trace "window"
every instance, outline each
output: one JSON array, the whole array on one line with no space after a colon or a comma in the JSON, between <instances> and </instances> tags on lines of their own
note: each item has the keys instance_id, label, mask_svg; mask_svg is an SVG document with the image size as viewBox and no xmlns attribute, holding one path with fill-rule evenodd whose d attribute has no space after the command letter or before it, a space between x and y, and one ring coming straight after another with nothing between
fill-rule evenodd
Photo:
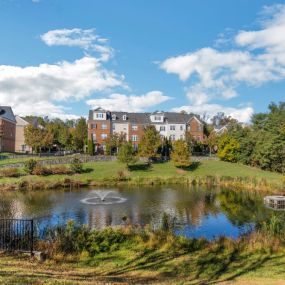
<instances>
[{"instance_id":1,"label":"window","mask_svg":"<svg viewBox=\"0 0 285 285\"><path fill-rule=\"evenodd\" d=\"M115 124L113 124L112 127L113 130L117 129L115 128Z\"/></svg>"},{"instance_id":2,"label":"window","mask_svg":"<svg viewBox=\"0 0 285 285\"><path fill-rule=\"evenodd\" d=\"M96 129L97 125L95 124L91 124L90 127L92 129Z\"/></svg>"},{"instance_id":3,"label":"window","mask_svg":"<svg viewBox=\"0 0 285 285\"><path fill-rule=\"evenodd\" d=\"M107 134L101 134L101 138L104 139L106 139L107 138Z\"/></svg>"},{"instance_id":4,"label":"window","mask_svg":"<svg viewBox=\"0 0 285 285\"><path fill-rule=\"evenodd\" d=\"M175 135L170 135L170 140L175 141Z\"/></svg>"},{"instance_id":5,"label":"window","mask_svg":"<svg viewBox=\"0 0 285 285\"><path fill-rule=\"evenodd\" d=\"M138 144L134 144L133 147L136 152L138 149Z\"/></svg>"},{"instance_id":6,"label":"window","mask_svg":"<svg viewBox=\"0 0 285 285\"><path fill-rule=\"evenodd\" d=\"M96 141L96 134L93 133L92 136L92 140L95 141Z\"/></svg>"},{"instance_id":7,"label":"window","mask_svg":"<svg viewBox=\"0 0 285 285\"><path fill-rule=\"evenodd\" d=\"M160 131L165 131L165 126L160 126Z\"/></svg>"},{"instance_id":8,"label":"window","mask_svg":"<svg viewBox=\"0 0 285 285\"><path fill-rule=\"evenodd\" d=\"M104 119L104 114L102 113L96 113L96 118L102 119L103 117Z\"/></svg>"},{"instance_id":9,"label":"window","mask_svg":"<svg viewBox=\"0 0 285 285\"><path fill-rule=\"evenodd\" d=\"M127 119L127 115L123 115L122 119L123 117L123 120L125 120Z\"/></svg>"},{"instance_id":10,"label":"window","mask_svg":"<svg viewBox=\"0 0 285 285\"><path fill-rule=\"evenodd\" d=\"M184 136L182 135L180 135L180 139L183 140L184 138Z\"/></svg>"},{"instance_id":11,"label":"window","mask_svg":"<svg viewBox=\"0 0 285 285\"><path fill-rule=\"evenodd\" d=\"M138 130L138 126L136 125L132 125L132 130L134 131Z\"/></svg>"},{"instance_id":12,"label":"window","mask_svg":"<svg viewBox=\"0 0 285 285\"><path fill-rule=\"evenodd\" d=\"M112 116L112 120L116 120L116 114L113 114Z\"/></svg>"},{"instance_id":13,"label":"window","mask_svg":"<svg viewBox=\"0 0 285 285\"><path fill-rule=\"evenodd\" d=\"M199 124L197 128L198 131L202 131L202 126Z\"/></svg>"},{"instance_id":14,"label":"window","mask_svg":"<svg viewBox=\"0 0 285 285\"><path fill-rule=\"evenodd\" d=\"M102 130L106 130L107 129L107 125L106 124L102 124L101 127Z\"/></svg>"},{"instance_id":15,"label":"window","mask_svg":"<svg viewBox=\"0 0 285 285\"><path fill-rule=\"evenodd\" d=\"M174 130L175 132L175 125L170 125L170 130Z\"/></svg>"},{"instance_id":16,"label":"window","mask_svg":"<svg viewBox=\"0 0 285 285\"><path fill-rule=\"evenodd\" d=\"M132 135L131 140L135 142L138 141L138 136L136 135Z\"/></svg>"},{"instance_id":17,"label":"window","mask_svg":"<svg viewBox=\"0 0 285 285\"><path fill-rule=\"evenodd\" d=\"M180 125L180 130L183 131L184 127L183 129L183 125Z\"/></svg>"},{"instance_id":18,"label":"window","mask_svg":"<svg viewBox=\"0 0 285 285\"><path fill-rule=\"evenodd\" d=\"M155 118L155 121L161 121L161 116L155 116L154 120Z\"/></svg>"}]
</instances>

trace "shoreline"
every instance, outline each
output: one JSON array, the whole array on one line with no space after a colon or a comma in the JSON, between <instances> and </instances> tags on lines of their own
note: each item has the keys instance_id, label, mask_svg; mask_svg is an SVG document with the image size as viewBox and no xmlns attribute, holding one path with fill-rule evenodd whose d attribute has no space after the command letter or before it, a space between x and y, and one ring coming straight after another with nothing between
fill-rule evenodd
<instances>
[{"instance_id":1,"label":"shoreline","mask_svg":"<svg viewBox=\"0 0 285 285\"><path fill-rule=\"evenodd\" d=\"M0 184L0 191L43 190L53 190L61 188L70 189L74 189L84 187L90 187L94 186L97 187L132 186L148 186L171 185L197 186L218 187L228 187L235 190L259 191L274 194L285 194L285 188L280 184L274 183L270 183L265 179L248 178L240 177L218 176L209 176L185 177L170 177L166 178L156 177L140 177L120 179L113 177L102 180L94 180L90 179L86 181L67 176L62 179L54 181L48 181L43 178L36 177L36 179L31 179L31 177L22 179L14 183L6 183Z\"/></svg>"}]
</instances>

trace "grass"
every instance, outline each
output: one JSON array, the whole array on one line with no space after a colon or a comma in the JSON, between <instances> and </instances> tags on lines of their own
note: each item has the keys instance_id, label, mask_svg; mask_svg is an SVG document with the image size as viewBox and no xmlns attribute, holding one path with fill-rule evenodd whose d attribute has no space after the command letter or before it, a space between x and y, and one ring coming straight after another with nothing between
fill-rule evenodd
<instances>
[{"instance_id":1,"label":"grass","mask_svg":"<svg viewBox=\"0 0 285 285\"><path fill-rule=\"evenodd\" d=\"M191 285L212 284L285 284L285 256L284 251L277 253L272 253L268 250L252 250L228 241L221 240L205 246L201 249L192 251L174 250L168 247L153 248L139 243L125 243L117 249L110 252L102 252L91 258L84 252L78 256L58 256L54 259L41 262L19 255L8 255L0 254L0 284L7 284L81 284L85 285L94 284L187 284ZM224 243L230 242L230 246Z\"/></svg>"},{"instance_id":2,"label":"grass","mask_svg":"<svg viewBox=\"0 0 285 285\"><path fill-rule=\"evenodd\" d=\"M213 160L204 160L199 163L194 162L189 169L177 169L171 162L159 163L155 163L148 167L144 164L138 164L132 167L130 171L126 169L126 166L116 161L84 163L85 172L80 174L68 175L32 176L28 175L17 178L0 178L0 185L14 185L18 184L22 181L28 181L28 183L40 183L44 184L49 188L57 188L53 186L63 186L63 181L74 180L77 184L90 185L99 185L101 184L112 185L126 182L136 184L142 184L147 183L151 184L162 183L191 183L195 180L203 179L208 181L212 177L217 185L236 178L235 185L239 185L238 182L242 180L240 185L244 187L249 179L266 184L270 184L267 188L272 188L276 187L277 191L282 190L283 176L280 174L262 170L240 164L236 164ZM119 176L118 172L123 172L123 179ZM253 187L260 188L260 183L258 183ZM226 186L231 186L227 184Z\"/></svg>"}]
</instances>

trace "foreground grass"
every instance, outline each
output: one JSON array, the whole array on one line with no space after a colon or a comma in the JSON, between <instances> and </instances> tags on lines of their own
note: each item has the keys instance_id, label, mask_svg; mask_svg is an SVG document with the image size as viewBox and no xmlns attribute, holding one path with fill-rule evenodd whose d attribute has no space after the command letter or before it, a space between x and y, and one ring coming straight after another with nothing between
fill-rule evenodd
<instances>
[{"instance_id":1,"label":"foreground grass","mask_svg":"<svg viewBox=\"0 0 285 285\"><path fill-rule=\"evenodd\" d=\"M236 247L229 248L219 245L206 247L193 252L173 251L168 248L153 249L140 246L126 245L111 252L101 253L91 257L83 253L77 258L69 256L61 257L41 263L26 257L0 254L0 284L81 284L85 285L94 284L187 284L191 285L206 284L266 284L271 285L285 284L285 253L273 254L264 250L249 251L245 249L241 250Z\"/></svg>"},{"instance_id":2,"label":"foreground grass","mask_svg":"<svg viewBox=\"0 0 285 285\"><path fill-rule=\"evenodd\" d=\"M73 184L82 185L112 185L122 183L139 184L190 183L204 179L208 184L209 177L215 178L216 183L222 183L218 182L220 178L226 181L233 179L237 179L241 180L241 186L246 184L248 179L257 183L255 188L260 188L260 182L266 185L273 184L266 187L278 191L282 189L283 178L281 174L265 171L255 168L239 164L235 164L213 160L205 160L199 163L194 162L189 169L183 170L176 168L171 162L159 163L154 163L149 167L144 164L139 164L132 166L130 170L126 170L126 166L116 161L84 163L85 172L80 174L70 175L64 175L36 176L27 175L16 178L0 178L0 185L16 185L26 181L30 184L42 183L39 188L56 188L69 185L71 180Z\"/></svg>"}]
</instances>

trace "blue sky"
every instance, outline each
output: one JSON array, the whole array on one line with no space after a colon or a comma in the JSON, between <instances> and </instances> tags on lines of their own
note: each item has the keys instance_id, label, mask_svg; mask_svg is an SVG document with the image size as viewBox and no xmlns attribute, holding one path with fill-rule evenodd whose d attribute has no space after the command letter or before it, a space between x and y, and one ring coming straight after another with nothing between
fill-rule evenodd
<instances>
[{"instance_id":1,"label":"blue sky","mask_svg":"<svg viewBox=\"0 0 285 285\"><path fill-rule=\"evenodd\" d=\"M194 1L188 0L173 1L161 0L148 1L138 0L111 0L105 1L87 0L0 0L0 105L11 105L18 115L48 115L52 117L71 118L87 114L89 109L99 106L112 110L139 111L168 110L194 112L210 117L220 110L244 122L249 121L252 113L266 111L268 104L272 101L278 102L285 99L285 2L245 0Z\"/></svg>"}]
</instances>

